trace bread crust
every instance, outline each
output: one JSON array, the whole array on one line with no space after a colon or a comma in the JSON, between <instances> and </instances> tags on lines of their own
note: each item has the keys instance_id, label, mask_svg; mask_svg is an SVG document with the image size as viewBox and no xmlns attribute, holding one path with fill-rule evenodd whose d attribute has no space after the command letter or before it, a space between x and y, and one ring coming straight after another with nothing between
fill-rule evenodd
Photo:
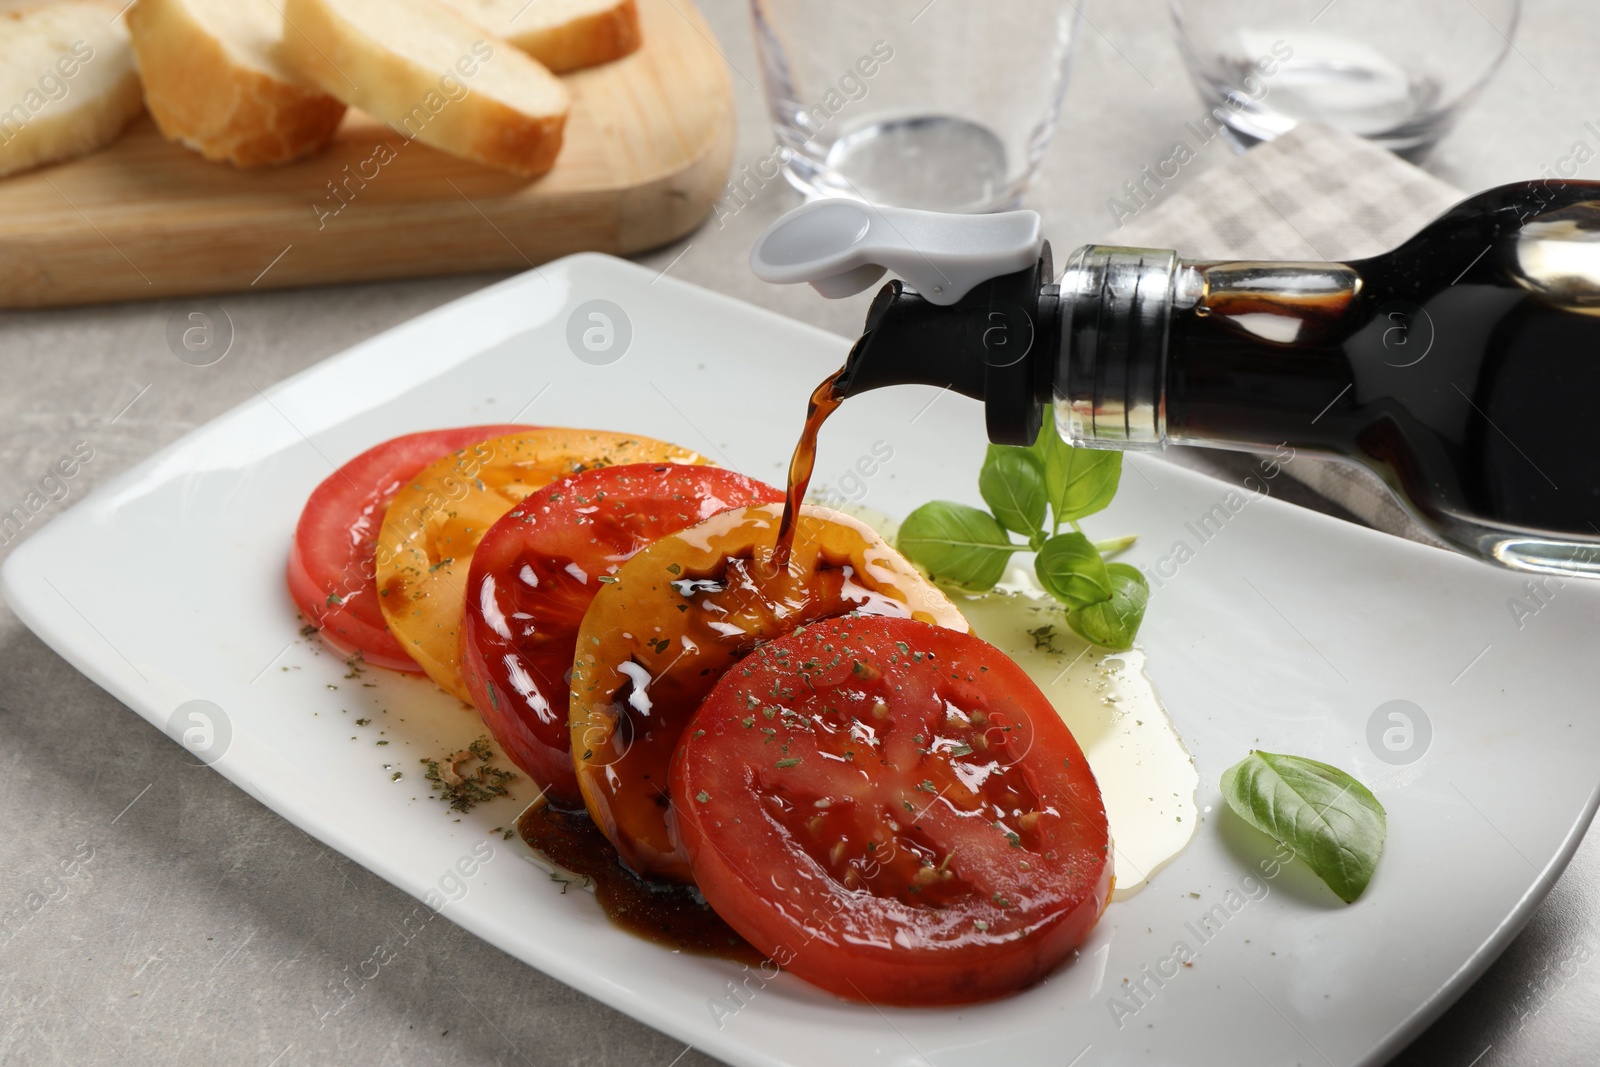
<instances>
[{"instance_id":1,"label":"bread crust","mask_svg":"<svg viewBox=\"0 0 1600 1067\"><path fill-rule=\"evenodd\" d=\"M456 156L532 179L550 171L560 150L569 103L565 88L527 56L441 5L432 15L456 23L464 42L462 61L534 64L526 73L533 78L547 77L552 106L546 113L519 109L472 88L470 75L433 71L389 48L376 33L346 17L335 0L286 0L284 7L287 28L281 56L285 63L327 92L387 123L404 135ZM458 97L446 90L446 78L467 91Z\"/></svg>"},{"instance_id":2,"label":"bread crust","mask_svg":"<svg viewBox=\"0 0 1600 1067\"><path fill-rule=\"evenodd\" d=\"M143 82L145 103L164 136L210 159L248 168L282 164L316 152L331 142L345 113L345 104L310 85L295 84L236 60L227 46L198 21L182 0L137 0L126 16Z\"/></svg>"},{"instance_id":3,"label":"bread crust","mask_svg":"<svg viewBox=\"0 0 1600 1067\"><path fill-rule=\"evenodd\" d=\"M609 8L576 18L557 26L507 33L505 38L557 74L610 62L636 51L643 42L636 0L622 0Z\"/></svg>"}]
</instances>

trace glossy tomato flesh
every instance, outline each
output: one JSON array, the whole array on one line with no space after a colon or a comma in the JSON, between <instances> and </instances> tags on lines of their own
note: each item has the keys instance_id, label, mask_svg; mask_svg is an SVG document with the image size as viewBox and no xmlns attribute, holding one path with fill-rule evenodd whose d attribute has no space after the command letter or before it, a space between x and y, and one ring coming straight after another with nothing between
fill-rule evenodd
<instances>
[{"instance_id":1,"label":"glossy tomato flesh","mask_svg":"<svg viewBox=\"0 0 1600 1067\"><path fill-rule=\"evenodd\" d=\"M983 1000L1016 991L1048 975L1080 944L1110 898L1111 866L1107 821L1097 784L1078 745L1048 700L1015 662L968 634L899 617L845 617L811 625L761 647L723 676L685 731L671 767L671 823L703 895L724 920L780 966L841 997L880 1004L931 1005Z\"/></svg>"},{"instance_id":2,"label":"glossy tomato flesh","mask_svg":"<svg viewBox=\"0 0 1600 1067\"><path fill-rule=\"evenodd\" d=\"M802 507L789 564L780 570L769 562L783 507L773 504L732 509L656 542L630 559L595 597L583 620L573 664L569 716L574 767L586 808L632 870L667 881L691 881L689 861L671 837L666 821L668 769L684 728L719 679L753 649L804 624L853 612L896 615L967 629L966 620L948 599L866 524L824 508Z\"/></svg>"},{"instance_id":3,"label":"glossy tomato flesh","mask_svg":"<svg viewBox=\"0 0 1600 1067\"><path fill-rule=\"evenodd\" d=\"M323 639L344 655L359 653L365 662L401 671L420 672L420 668L389 631L379 606L375 572L375 539L389 504L408 481L442 456L490 438L530 429L514 425L488 425L420 432L393 438L365 451L339 468L314 490L301 513L291 548L287 577L290 593L301 613L322 632Z\"/></svg>"},{"instance_id":4,"label":"glossy tomato flesh","mask_svg":"<svg viewBox=\"0 0 1600 1067\"><path fill-rule=\"evenodd\" d=\"M580 625L592 600L625 561L655 541L730 508L782 500L782 491L722 468L668 464L632 464L588 470L556 481L529 496L495 523L476 548L469 573L462 639L463 674L474 703L506 754L544 788L546 798L561 808L583 807L571 757L568 718L568 687Z\"/></svg>"}]
</instances>

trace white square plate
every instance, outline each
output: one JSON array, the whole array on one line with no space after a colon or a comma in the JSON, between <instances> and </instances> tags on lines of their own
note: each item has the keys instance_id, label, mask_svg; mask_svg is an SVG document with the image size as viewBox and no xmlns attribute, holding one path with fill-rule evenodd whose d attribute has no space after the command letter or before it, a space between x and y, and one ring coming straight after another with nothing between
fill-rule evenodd
<instances>
[{"instance_id":1,"label":"white square plate","mask_svg":"<svg viewBox=\"0 0 1600 1067\"><path fill-rule=\"evenodd\" d=\"M1512 938L1567 862L1594 810L1600 773L1600 659L1594 647L1600 587L1554 583L1534 601L1522 577L1263 498L1228 513L1228 486L1159 461L1132 455L1117 502L1091 525L1099 534L1140 533L1132 561L1163 574L1142 633L1150 674L1197 761L1205 818L1192 845L1143 892L1110 908L1078 959L1041 986L1000 1002L956 1010L881 1010L838 1002L785 974L728 1013L727 984L746 977L731 963L671 953L611 928L586 893L566 893L490 828L510 824L519 806L506 799L456 819L429 797L417 760L451 751L483 732L475 717L422 681L373 670L351 679L344 663L305 638L282 581L286 550L302 501L335 464L396 433L474 422L526 421L634 431L676 441L767 481L780 480L811 388L845 356L843 339L606 257L583 255L550 264L423 316L286 381L151 458L61 516L11 555L2 571L6 599L33 630L90 678L169 734L175 709L196 698L216 703L231 739L215 769L297 825L417 897L433 896L451 920L538 968L709 1053L738 1064L1099 1063L1381 1062L1441 1011ZM1222 810L1217 777L1254 746L1324 759L1366 780L1389 810L1389 841L1371 888L1355 906L1340 905L1297 864L1272 879L1247 878L1267 851ZM817 474L825 483L882 439L894 454L867 486L869 505L896 516L933 497L974 501L984 438L977 403L909 387L851 400L825 429ZM575 309L595 298L614 302L632 325L626 354L606 367L579 361L568 341ZM1383 761L1368 734L1396 724L1373 714L1391 699L1420 708L1409 765ZM1178 941L1194 952L1192 967L1167 963ZM1512 600L1545 606L1519 621Z\"/></svg>"}]
</instances>

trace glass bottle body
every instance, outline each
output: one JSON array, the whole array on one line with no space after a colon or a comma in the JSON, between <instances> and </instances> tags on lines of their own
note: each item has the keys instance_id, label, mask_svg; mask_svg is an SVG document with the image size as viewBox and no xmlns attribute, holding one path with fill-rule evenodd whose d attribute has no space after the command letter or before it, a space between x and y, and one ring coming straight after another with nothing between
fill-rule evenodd
<instances>
[{"instance_id":1,"label":"glass bottle body","mask_svg":"<svg viewBox=\"0 0 1600 1067\"><path fill-rule=\"evenodd\" d=\"M1600 576L1600 302L1600 184L1550 181L1493 190L1462 203L1392 253L1346 264L1191 263L1162 252L1088 248L1076 254L1062 281L1063 322L1054 386L1058 429L1072 443L1108 448L1182 443L1324 451L1360 461L1379 474L1425 524L1462 550L1525 569Z\"/></svg>"}]
</instances>

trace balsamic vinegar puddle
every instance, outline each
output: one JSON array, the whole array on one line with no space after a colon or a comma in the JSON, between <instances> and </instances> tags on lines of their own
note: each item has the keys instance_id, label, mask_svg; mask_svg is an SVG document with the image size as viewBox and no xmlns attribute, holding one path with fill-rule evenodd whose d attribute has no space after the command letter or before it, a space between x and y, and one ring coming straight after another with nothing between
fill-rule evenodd
<instances>
[{"instance_id":1,"label":"balsamic vinegar puddle","mask_svg":"<svg viewBox=\"0 0 1600 1067\"><path fill-rule=\"evenodd\" d=\"M1082 748L1100 787L1113 840L1115 885L1112 901L1129 899L1188 845L1198 826L1198 771L1145 671L1145 655L1139 648L1119 653L1089 645L1067 627L1061 607L1040 588L1028 567L1013 565L992 593L950 594L978 636L1013 658L1047 696ZM857 504L837 508L865 521L892 543L898 522Z\"/></svg>"},{"instance_id":2,"label":"balsamic vinegar puddle","mask_svg":"<svg viewBox=\"0 0 1600 1067\"><path fill-rule=\"evenodd\" d=\"M535 800L515 820L516 837L527 849L523 856L561 885L561 893L572 886L593 896L611 925L672 951L716 957L757 967L764 957L729 926L707 904L697 888L642 879L624 867L615 849L585 812L562 812Z\"/></svg>"}]
</instances>

